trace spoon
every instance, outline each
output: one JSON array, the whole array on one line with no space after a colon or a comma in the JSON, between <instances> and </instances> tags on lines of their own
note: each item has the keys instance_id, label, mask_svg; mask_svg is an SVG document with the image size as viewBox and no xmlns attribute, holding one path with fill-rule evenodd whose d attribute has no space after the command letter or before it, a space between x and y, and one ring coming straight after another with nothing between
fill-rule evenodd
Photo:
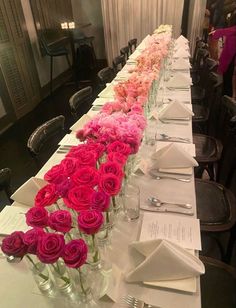
<instances>
[{"instance_id":1,"label":"spoon","mask_svg":"<svg viewBox=\"0 0 236 308\"><path fill-rule=\"evenodd\" d=\"M148 200L151 204L157 207L160 207L164 205L175 205L183 208L190 209L192 208L192 205L188 203L182 203L168 202L162 201L159 199L155 197L149 197Z\"/></svg>"},{"instance_id":2,"label":"spoon","mask_svg":"<svg viewBox=\"0 0 236 308\"><path fill-rule=\"evenodd\" d=\"M179 181L188 183L189 182L192 180L188 178L184 179L186 178L181 178L169 176L155 176L156 181L157 180L166 179L170 179Z\"/></svg>"},{"instance_id":3,"label":"spoon","mask_svg":"<svg viewBox=\"0 0 236 308\"><path fill-rule=\"evenodd\" d=\"M170 139L177 140L180 142L186 143L190 143L190 139L188 138L177 137L169 136L166 134L162 133L159 135L163 138L161 139L172 140Z\"/></svg>"}]
</instances>

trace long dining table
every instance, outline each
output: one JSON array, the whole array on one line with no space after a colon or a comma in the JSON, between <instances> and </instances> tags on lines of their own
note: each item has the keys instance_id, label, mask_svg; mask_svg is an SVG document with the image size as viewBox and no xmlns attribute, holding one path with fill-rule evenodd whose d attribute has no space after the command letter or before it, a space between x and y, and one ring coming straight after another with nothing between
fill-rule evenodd
<instances>
[{"instance_id":1,"label":"long dining table","mask_svg":"<svg viewBox=\"0 0 236 308\"><path fill-rule=\"evenodd\" d=\"M163 308L201 308L200 280L198 276L196 279L196 288L193 292L179 289L179 291L169 284L163 284L157 287L152 286L141 283L127 283L124 279L124 274L127 268L127 260L129 252L129 244L138 240L142 226L142 219L147 211L141 209L140 217L137 221L128 222L121 219L119 220L112 233L111 243L107 250L107 257L112 265L112 270L109 287L110 291L106 293L98 302L98 306L103 308L114 307L121 307L119 300L123 296L129 294L134 296L150 304ZM27 264L23 261L19 263L8 263L3 255L0 255L0 263L1 283L0 288L1 308L30 307L50 308L75 307L75 303L71 302L65 297L51 297L41 294L38 290L31 273L27 268ZM192 209L194 213L190 218L196 218L196 201L194 179L194 173L192 173L190 182L184 182L167 178L159 179L153 178L148 172L144 173L131 174L130 182L131 181L140 187L140 205L147 203L147 199L154 194L159 198L171 202L179 202L192 204ZM189 120L184 126L177 123L164 123L157 120L156 127L158 134L174 135L184 138L188 138L192 143L192 124ZM163 102L169 102L164 98L177 98L189 103L188 106L191 110L191 89L186 91L169 89L165 88L165 82L163 79L162 89L164 88L161 99L159 95L156 100L162 99L162 104L157 104L157 113L163 106ZM53 166L58 163L65 157L66 153L62 153L57 150L35 176L37 178L43 179L44 174ZM145 159L146 163L150 162L151 156L155 151L157 144L163 145L166 141L158 141L153 144L142 143L138 155L139 159ZM94 105L87 114L91 118L99 112L99 107ZM75 138L75 131L71 131L66 137L68 143ZM153 212L153 215L164 215L167 220L169 213L161 213ZM27 206L16 201L12 205L25 207ZM183 214L171 213L176 219ZM123 72L127 72L129 68L129 64L123 68ZM186 76L190 77L190 70L183 72ZM198 251L196 250L194 255L198 256ZM79 127L80 120L77 121Z\"/></svg>"}]
</instances>

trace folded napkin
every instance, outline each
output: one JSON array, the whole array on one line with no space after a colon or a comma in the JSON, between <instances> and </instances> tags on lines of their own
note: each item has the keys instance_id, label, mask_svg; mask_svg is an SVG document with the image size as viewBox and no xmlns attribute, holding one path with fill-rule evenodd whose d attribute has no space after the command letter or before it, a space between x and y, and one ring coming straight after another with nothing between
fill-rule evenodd
<instances>
[{"instance_id":1,"label":"folded napkin","mask_svg":"<svg viewBox=\"0 0 236 308\"><path fill-rule=\"evenodd\" d=\"M152 154L152 159L155 159L155 164L151 167L160 168L185 168L189 167L198 166L198 164L196 160L187 152L181 147L175 143L171 143Z\"/></svg>"},{"instance_id":2,"label":"folded napkin","mask_svg":"<svg viewBox=\"0 0 236 308\"><path fill-rule=\"evenodd\" d=\"M75 124L70 127L71 132L72 131L76 131L75 132L82 128L83 128L84 125L91 120L91 118L88 114L84 114Z\"/></svg>"},{"instance_id":3,"label":"folded napkin","mask_svg":"<svg viewBox=\"0 0 236 308\"><path fill-rule=\"evenodd\" d=\"M186 119L191 117L195 114L183 103L175 100L169 104L167 104L165 108L159 113L159 119L174 119L172 120L181 119Z\"/></svg>"},{"instance_id":4,"label":"folded napkin","mask_svg":"<svg viewBox=\"0 0 236 308\"><path fill-rule=\"evenodd\" d=\"M189 52L184 46L180 46L173 55L174 58L186 57L190 57L190 53Z\"/></svg>"},{"instance_id":5,"label":"folded napkin","mask_svg":"<svg viewBox=\"0 0 236 308\"><path fill-rule=\"evenodd\" d=\"M190 86L192 82L191 83L191 78L185 74L178 72L176 74L175 73L166 84L166 87L177 87L175 88L182 87L188 87Z\"/></svg>"},{"instance_id":6,"label":"folded napkin","mask_svg":"<svg viewBox=\"0 0 236 308\"><path fill-rule=\"evenodd\" d=\"M24 183L21 187L17 189L11 197L12 200L16 201L25 205L32 206L34 205L34 199L38 191L48 183L44 180L39 178L33 177L31 177L28 181Z\"/></svg>"},{"instance_id":7,"label":"folded napkin","mask_svg":"<svg viewBox=\"0 0 236 308\"><path fill-rule=\"evenodd\" d=\"M149 281L167 280L184 279L197 276L204 274L205 270L203 263L196 257L183 248L166 240L157 239L143 242L132 242L129 247L131 266L131 270L126 275L126 281L130 282Z\"/></svg>"},{"instance_id":8,"label":"folded napkin","mask_svg":"<svg viewBox=\"0 0 236 308\"><path fill-rule=\"evenodd\" d=\"M182 70L180 69L184 70L185 68L185 70L190 68L191 66L189 62L190 61L186 61L188 60L181 58L179 58L175 60L172 64L172 69L178 69Z\"/></svg>"},{"instance_id":9,"label":"folded napkin","mask_svg":"<svg viewBox=\"0 0 236 308\"><path fill-rule=\"evenodd\" d=\"M187 43L190 41L182 35L181 35L174 41L177 43L182 42Z\"/></svg>"}]
</instances>

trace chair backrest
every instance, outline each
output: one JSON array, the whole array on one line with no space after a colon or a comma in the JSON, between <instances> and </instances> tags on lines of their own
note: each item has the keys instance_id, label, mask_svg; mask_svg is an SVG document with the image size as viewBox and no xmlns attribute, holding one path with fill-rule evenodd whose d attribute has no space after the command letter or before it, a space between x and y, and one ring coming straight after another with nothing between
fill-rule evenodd
<instances>
[{"instance_id":1,"label":"chair backrest","mask_svg":"<svg viewBox=\"0 0 236 308\"><path fill-rule=\"evenodd\" d=\"M12 202L10 198L11 194L12 196L11 186L10 188L11 176L11 170L8 168L2 168L4 169L0 169L0 191L4 191L6 194L11 204L11 202Z\"/></svg>"},{"instance_id":2,"label":"chair backrest","mask_svg":"<svg viewBox=\"0 0 236 308\"><path fill-rule=\"evenodd\" d=\"M77 119L79 115L80 107L82 104L86 104L91 103L92 99L92 87L90 86L88 86L78 91L70 97L69 102L70 107L72 115Z\"/></svg>"},{"instance_id":3,"label":"chair backrest","mask_svg":"<svg viewBox=\"0 0 236 308\"><path fill-rule=\"evenodd\" d=\"M196 67L199 71L200 70L204 67L205 62L207 58L208 56L209 58L209 51L207 49L203 48L199 48L197 52L196 59Z\"/></svg>"},{"instance_id":4,"label":"chair backrest","mask_svg":"<svg viewBox=\"0 0 236 308\"><path fill-rule=\"evenodd\" d=\"M61 137L64 129L64 125L65 117L61 115L60 115L46 122L34 130L34 131L29 138L27 144L27 146L29 150L33 155L37 156L44 145L47 141L53 139L50 137L55 137L58 133Z\"/></svg>"},{"instance_id":5,"label":"chair backrest","mask_svg":"<svg viewBox=\"0 0 236 308\"><path fill-rule=\"evenodd\" d=\"M113 67L116 74L119 70L123 69L122 68L125 64L125 57L124 55L120 55L116 57L115 57L113 61Z\"/></svg>"},{"instance_id":6,"label":"chair backrest","mask_svg":"<svg viewBox=\"0 0 236 308\"><path fill-rule=\"evenodd\" d=\"M125 57L125 61L127 61L129 56L129 46L126 46L120 49L121 56L122 55L126 56Z\"/></svg>"},{"instance_id":7,"label":"chair backrest","mask_svg":"<svg viewBox=\"0 0 236 308\"><path fill-rule=\"evenodd\" d=\"M113 69L109 67L104 67L106 68L101 69L98 73L97 75L99 80L100 87L103 88L107 85L105 84L111 82L114 78L115 76L114 71Z\"/></svg>"},{"instance_id":8,"label":"chair backrest","mask_svg":"<svg viewBox=\"0 0 236 308\"><path fill-rule=\"evenodd\" d=\"M132 38L134 39L130 39L128 42L129 49L130 51L130 53L131 55L136 48L137 46L137 38Z\"/></svg>"}]
</instances>

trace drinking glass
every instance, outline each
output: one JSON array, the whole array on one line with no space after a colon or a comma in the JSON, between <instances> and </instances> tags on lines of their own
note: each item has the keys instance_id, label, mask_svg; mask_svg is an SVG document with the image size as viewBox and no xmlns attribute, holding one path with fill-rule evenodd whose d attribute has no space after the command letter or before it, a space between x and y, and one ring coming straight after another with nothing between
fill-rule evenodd
<instances>
[{"instance_id":1,"label":"drinking glass","mask_svg":"<svg viewBox=\"0 0 236 308\"><path fill-rule=\"evenodd\" d=\"M124 189L123 199L124 217L126 221L133 221L138 219L140 215L140 191L138 186L131 184L127 184Z\"/></svg>"}]
</instances>

